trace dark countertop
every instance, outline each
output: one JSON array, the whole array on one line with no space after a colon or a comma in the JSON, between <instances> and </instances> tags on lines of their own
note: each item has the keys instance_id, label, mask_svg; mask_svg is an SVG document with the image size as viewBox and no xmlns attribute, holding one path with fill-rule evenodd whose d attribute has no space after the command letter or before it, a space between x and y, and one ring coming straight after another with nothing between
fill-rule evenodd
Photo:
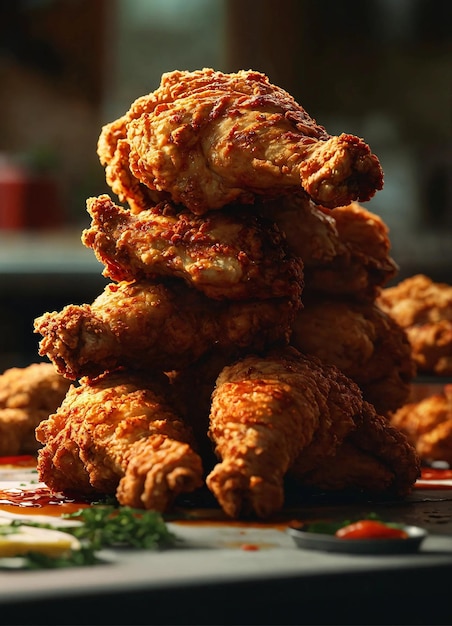
<instances>
[{"instance_id":1,"label":"dark countertop","mask_svg":"<svg viewBox=\"0 0 452 626\"><path fill-rule=\"evenodd\" d=\"M285 532L268 529L259 532L281 532L281 544L251 552L215 544L221 533L226 533L231 544L238 534L247 542L246 531L231 527L180 526L179 530L192 545L187 548L147 553L123 550L112 559L114 563L80 569L14 572L0 573L0 610L4 624L314 624L446 624L452 622L452 604L450 590L452 578L452 490L417 490L404 501L373 502L313 499L301 508L297 506L289 511L296 518L301 514L304 519L332 518L342 519L373 512L385 519L419 525L428 530L429 535L417 553L396 555L360 555L338 554L298 549Z\"/></svg>"}]
</instances>

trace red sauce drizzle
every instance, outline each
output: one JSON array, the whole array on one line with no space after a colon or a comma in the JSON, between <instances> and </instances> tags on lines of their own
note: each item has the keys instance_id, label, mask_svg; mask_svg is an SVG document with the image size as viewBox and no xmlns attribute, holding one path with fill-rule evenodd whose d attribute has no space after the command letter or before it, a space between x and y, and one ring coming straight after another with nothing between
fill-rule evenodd
<instances>
[{"instance_id":1,"label":"red sauce drizzle","mask_svg":"<svg viewBox=\"0 0 452 626\"><path fill-rule=\"evenodd\" d=\"M2 510L17 513L19 508L21 513L45 515L54 515L59 516L63 514L71 513L88 506L87 502L79 502L75 499L71 498L59 493L53 493L46 487L38 487L34 489L25 489L13 488L0 490L0 506Z\"/></svg>"}]
</instances>

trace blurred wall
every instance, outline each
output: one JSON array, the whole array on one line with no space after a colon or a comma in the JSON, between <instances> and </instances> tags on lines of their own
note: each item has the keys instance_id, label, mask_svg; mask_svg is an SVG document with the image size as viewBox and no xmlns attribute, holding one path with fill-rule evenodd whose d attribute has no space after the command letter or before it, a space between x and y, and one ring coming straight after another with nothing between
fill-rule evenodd
<instances>
[{"instance_id":1,"label":"blurred wall","mask_svg":"<svg viewBox=\"0 0 452 626\"><path fill-rule=\"evenodd\" d=\"M364 138L380 158L385 175L385 187L365 206L383 217L390 230L393 254L400 266L398 279L422 270L438 280L452 281L452 3L448 0L343 0L336 2L325 0L267 0L265 10L257 11L254 0L229 0L226 66L230 70L252 67L267 73L272 81L287 89L310 114L332 134L349 132Z\"/></svg>"},{"instance_id":2,"label":"blurred wall","mask_svg":"<svg viewBox=\"0 0 452 626\"><path fill-rule=\"evenodd\" d=\"M271 80L291 92L313 117L331 133L349 132L362 136L379 156L385 172L385 186L367 206L381 215L390 228L394 254L400 262L403 275L424 268L436 277L451 281L452 217L452 119L452 3L448 0L340 0L66 0L17 0L0 3L0 77L2 88L0 103L0 156L9 153L52 171L62 193L61 209L66 224L86 223L85 197L107 191L95 150L101 125L121 115L135 98L156 88L163 72L175 69L195 69L207 66L226 71L251 68L267 73Z\"/></svg>"},{"instance_id":3,"label":"blurred wall","mask_svg":"<svg viewBox=\"0 0 452 626\"><path fill-rule=\"evenodd\" d=\"M57 184L63 225L76 223L85 218L85 198L103 188L103 173L95 153L102 111L108 62L104 50L110 19L109 0L14 0L14 2L0 2L0 81L2 92L0 100L0 159L7 159L41 174L52 177Z\"/></svg>"}]
</instances>

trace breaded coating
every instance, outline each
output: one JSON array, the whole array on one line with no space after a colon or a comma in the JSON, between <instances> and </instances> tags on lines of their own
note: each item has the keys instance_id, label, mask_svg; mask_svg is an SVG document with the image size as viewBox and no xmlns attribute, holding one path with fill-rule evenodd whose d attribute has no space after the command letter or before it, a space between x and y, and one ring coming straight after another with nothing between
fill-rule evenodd
<instances>
[{"instance_id":1,"label":"breaded coating","mask_svg":"<svg viewBox=\"0 0 452 626\"><path fill-rule=\"evenodd\" d=\"M163 374L153 375L147 373L119 371L104 374L96 379L82 379L79 386L72 386L60 408L37 428L37 437L44 447L38 452L38 477L54 491L66 492L75 491L93 498L98 493L115 495L122 505L165 512L179 494L193 491L202 485L202 461L195 451L193 437L190 427L178 417L169 401L169 381Z\"/></svg>"},{"instance_id":2,"label":"breaded coating","mask_svg":"<svg viewBox=\"0 0 452 626\"><path fill-rule=\"evenodd\" d=\"M91 226L82 232L82 241L86 247L92 248L96 256L105 266L104 275L116 281L131 280L161 276L171 276L180 278L209 297L215 299L244 299L289 297L295 301L300 299L303 281L302 261L288 254L285 238L274 224L249 212L245 212L239 207L211 212L201 217L171 203L163 202L137 215L114 204L107 194L87 200L87 209L92 218Z\"/></svg>"},{"instance_id":3,"label":"breaded coating","mask_svg":"<svg viewBox=\"0 0 452 626\"><path fill-rule=\"evenodd\" d=\"M316 358L302 355L293 347L261 357L251 355L223 369L218 378L212 398L209 433L220 461L207 477L206 482L225 512L232 517L253 513L260 517L266 517L282 508L284 501L284 476L297 458L302 454L306 461L306 469L312 468L326 456L333 456L335 449L354 426L354 415L360 410L361 398L358 388L348 381L336 368L322 365Z\"/></svg>"},{"instance_id":4,"label":"breaded coating","mask_svg":"<svg viewBox=\"0 0 452 626\"><path fill-rule=\"evenodd\" d=\"M102 128L97 150L101 162L107 169L107 181L123 201L132 200L131 207L134 211L149 208L140 183L153 191L170 194L173 201L200 215L237 201L243 204L252 203L257 195L302 189L317 203L330 207L342 206L354 200L367 201L383 186L383 175L378 159L363 140L350 134L331 136L309 116L290 94L269 82L267 76L252 70L228 74L207 68L196 71L175 71L163 74L160 86L153 92L137 99L122 118Z\"/></svg>"},{"instance_id":5,"label":"breaded coating","mask_svg":"<svg viewBox=\"0 0 452 626\"><path fill-rule=\"evenodd\" d=\"M106 182L122 202L127 202L132 211L136 212L153 206L163 200L170 198L169 194L152 190L140 182L130 171L129 160L130 147L127 138L127 116L123 116L117 120L103 127L98 143L98 153L100 157L101 164L105 166Z\"/></svg>"},{"instance_id":6,"label":"breaded coating","mask_svg":"<svg viewBox=\"0 0 452 626\"><path fill-rule=\"evenodd\" d=\"M291 253L303 259L306 294L326 294L334 296L344 296L360 300L373 301L381 290L398 271L398 267L390 254L390 244L388 228L380 217L363 208L356 202L331 210L315 205L305 195L292 194L261 202L259 207L266 216L275 221L278 226L285 234Z\"/></svg>"},{"instance_id":7,"label":"breaded coating","mask_svg":"<svg viewBox=\"0 0 452 626\"><path fill-rule=\"evenodd\" d=\"M6 370L0 377L0 456L27 454L34 454L40 446L35 436L35 429L39 423L56 410L63 400L71 382L57 373L52 363L40 362L31 364L25 367L14 367Z\"/></svg>"},{"instance_id":8,"label":"breaded coating","mask_svg":"<svg viewBox=\"0 0 452 626\"><path fill-rule=\"evenodd\" d=\"M283 479L286 474L303 486L339 490L359 489L373 493L403 496L409 492L419 475L419 458L403 434L391 426L386 418L378 415L373 406L364 401L358 386L334 366L326 365L315 357L304 355L290 347L260 357L251 355L223 369L218 378L212 397L209 433L220 461L207 477L206 482L225 512L232 517L248 514L266 517L282 508L284 501Z\"/></svg>"},{"instance_id":9,"label":"breaded coating","mask_svg":"<svg viewBox=\"0 0 452 626\"><path fill-rule=\"evenodd\" d=\"M175 279L164 283L142 282L109 284L91 305L68 305L59 312L47 312L35 320L35 332L43 335L39 345L39 354L48 356L60 373L73 380L86 376L92 377L121 366L130 368L169 371L185 367L194 362L213 347L235 353L243 349L262 350L267 346L287 344L296 304L286 298L239 301L215 301Z\"/></svg>"},{"instance_id":10,"label":"breaded coating","mask_svg":"<svg viewBox=\"0 0 452 626\"><path fill-rule=\"evenodd\" d=\"M414 447L405 435L389 423L387 418L377 414L373 406L367 402L363 402L361 411L354 418L356 426L336 449L333 457L326 458L324 462L319 462L310 472L306 473L303 455L295 461L290 470L290 475L304 485L330 491L360 491L372 496L386 495L401 498L406 497L411 491L416 481L420 476L420 459Z\"/></svg>"},{"instance_id":11,"label":"breaded coating","mask_svg":"<svg viewBox=\"0 0 452 626\"><path fill-rule=\"evenodd\" d=\"M384 415L399 408L408 400L412 381L416 373L415 363L411 355L411 347L405 332L392 318L374 303L349 301L329 298L318 298L305 302L304 308L297 312L292 329L291 344L302 352L313 355L325 362L336 366L347 376L358 384L366 400L375 406L377 413Z\"/></svg>"},{"instance_id":12,"label":"breaded coating","mask_svg":"<svg viewBox=\"0 0 452 626\"><path fill-rule=\"evenodd\" d=\"M415 447L422 460L426 462L439 461L444 461L452 466L452 384L444 385L442 393L434 394L419 401L407 403L391 416L391 423L406 435L409 440Z\"/></svg>"},{"instance_id":13,"label":"breaded coating","mask_svg":"<svg viewBox=\"0 0 452 626\"><path fill-rule=\"evenodd\" d=\"M397 323L405 329L412 348L412 352L419 374L424 374L446 376L452 376L452 285L434 282L431 278L422 274L417 274L402 281L393 287L384 289L378 299L379 306L395 319Z\"/></svg>"}]
</instances>

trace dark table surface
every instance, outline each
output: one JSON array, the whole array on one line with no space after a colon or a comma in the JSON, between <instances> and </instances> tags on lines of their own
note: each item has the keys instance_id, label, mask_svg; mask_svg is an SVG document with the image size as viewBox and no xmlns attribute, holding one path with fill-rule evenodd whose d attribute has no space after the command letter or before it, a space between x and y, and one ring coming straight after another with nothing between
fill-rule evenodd
<instances>
[{"instance_id":1,"label":"dark table surface","mask_svg":"<svg viewBox=\"0 0 452 626\"><path fill-rule=\"evenodd\" d=\"M378 502L338 498L311 497L301 508L298 503L286 513L296 519L347 519L375 513L385 519L424 527L429 534L418 552L412 554L376 555L338 554L299 549L284 531L272 525L250 528L218 523L174 526L187 539L184 547L161 552L122 550L105 554L106 563L100 566L60 570L0 572L0 616L3 624L366 624L451 624L452 618L452 489L416 489L406 500ZM253 552L237 548L240 542L254 541L261 548Z\"/></svg>"}]
</instances>

